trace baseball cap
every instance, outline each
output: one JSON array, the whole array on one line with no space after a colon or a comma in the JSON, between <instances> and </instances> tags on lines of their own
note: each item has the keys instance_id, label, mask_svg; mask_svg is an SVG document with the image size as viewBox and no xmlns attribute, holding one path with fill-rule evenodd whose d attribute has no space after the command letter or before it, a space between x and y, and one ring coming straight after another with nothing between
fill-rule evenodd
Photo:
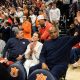
<instances>
[{"instance_id":1,"label":"baseball cap","mask_svg":"<svg viewBox=\"0 0 80 80\"><path fill-rule=\"evenodd\" d=\"M45 19L43 15L39 15L37 18L37 20Z\"/></svg>"}]
</instances>

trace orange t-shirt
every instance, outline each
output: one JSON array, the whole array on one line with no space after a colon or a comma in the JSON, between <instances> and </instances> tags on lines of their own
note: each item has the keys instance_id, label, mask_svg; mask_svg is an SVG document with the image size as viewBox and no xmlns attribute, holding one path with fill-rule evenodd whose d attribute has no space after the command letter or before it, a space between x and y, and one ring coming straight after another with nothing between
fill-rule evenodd
<instances>
[{"instance_id":1,"label":"orange t-shirt","mask_svg":"<svg viewBox=\"0 0 80 80\"><path fill-rule=\"evenodd\" d=\"M32 32L31 27L31 23L29 21L25 21L25 23L24 21L22 25L24 36L25 39L31 39L31 30Z\"/></svg>"}]
</instances>

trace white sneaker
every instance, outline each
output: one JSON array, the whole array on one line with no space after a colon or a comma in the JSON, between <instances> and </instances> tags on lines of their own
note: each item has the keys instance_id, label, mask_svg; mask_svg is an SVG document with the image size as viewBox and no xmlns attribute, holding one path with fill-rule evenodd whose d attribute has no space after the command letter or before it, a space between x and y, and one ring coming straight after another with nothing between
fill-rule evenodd
<instances>
[{"instance_id":1,"label":"white sneaker","mask_svg":"<svg viewBox=\"0 0 80 80\"><path fill-rule=\"evenodd\" d=\"M73 68L77 68L79 66L78 62L76 62L73 64L72 65Z\"/></svg>"}]
</instances>

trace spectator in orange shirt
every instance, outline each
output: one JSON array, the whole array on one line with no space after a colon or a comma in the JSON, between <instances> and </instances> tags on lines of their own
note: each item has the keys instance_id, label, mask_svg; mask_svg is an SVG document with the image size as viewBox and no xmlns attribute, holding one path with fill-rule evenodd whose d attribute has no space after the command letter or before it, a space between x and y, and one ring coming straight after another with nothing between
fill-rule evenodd
<instances>
[{"instance_id":1,"label":"spectator in orange shirt","mask_svg":"<svg viewBox=\"0 0 80 80\"><path fill-rule=\"evenodd\" d=\"M31 30L32 32L31 27L30 18L28 19L26 19L26 16L23 16L23 21L22 25L24 36L25 39L31 39Z\"/></svg>"},{"instance_id":2,"label":"spectator in orange shirt","mask_svg":"<svg viewBox=\"0 0 80 80\"><path fill-rule=\"evenodd\" d=\"M43 15L39 15L37 18L39 22L40 27L39 28L40 38L43 42L44 41L50 38L49 33L50 32L48 32L50 27L52 27L52 24L45 20L44 16Z\"/></svg>"}]
</instances>

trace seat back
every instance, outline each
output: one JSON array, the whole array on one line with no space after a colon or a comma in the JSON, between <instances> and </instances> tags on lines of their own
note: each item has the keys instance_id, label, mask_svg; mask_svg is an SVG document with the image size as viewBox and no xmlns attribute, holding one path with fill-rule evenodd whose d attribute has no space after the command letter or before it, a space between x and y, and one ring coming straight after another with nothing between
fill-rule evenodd
<instances>
[{"instance_id":1,"label":"seat back","mask_svg":"<svg viewBox=\"0 0 80 80\"><path fill-rule=\"evenodd\" d=\"M40 69L36 69L38 70L33 71L29 76L28 80L36 80L37 76L37 74L41 74L41 73L48 78L45 79L48 80L55 80L55 79L51 73L47 70Z\"/></svg>"}]
</instances>

